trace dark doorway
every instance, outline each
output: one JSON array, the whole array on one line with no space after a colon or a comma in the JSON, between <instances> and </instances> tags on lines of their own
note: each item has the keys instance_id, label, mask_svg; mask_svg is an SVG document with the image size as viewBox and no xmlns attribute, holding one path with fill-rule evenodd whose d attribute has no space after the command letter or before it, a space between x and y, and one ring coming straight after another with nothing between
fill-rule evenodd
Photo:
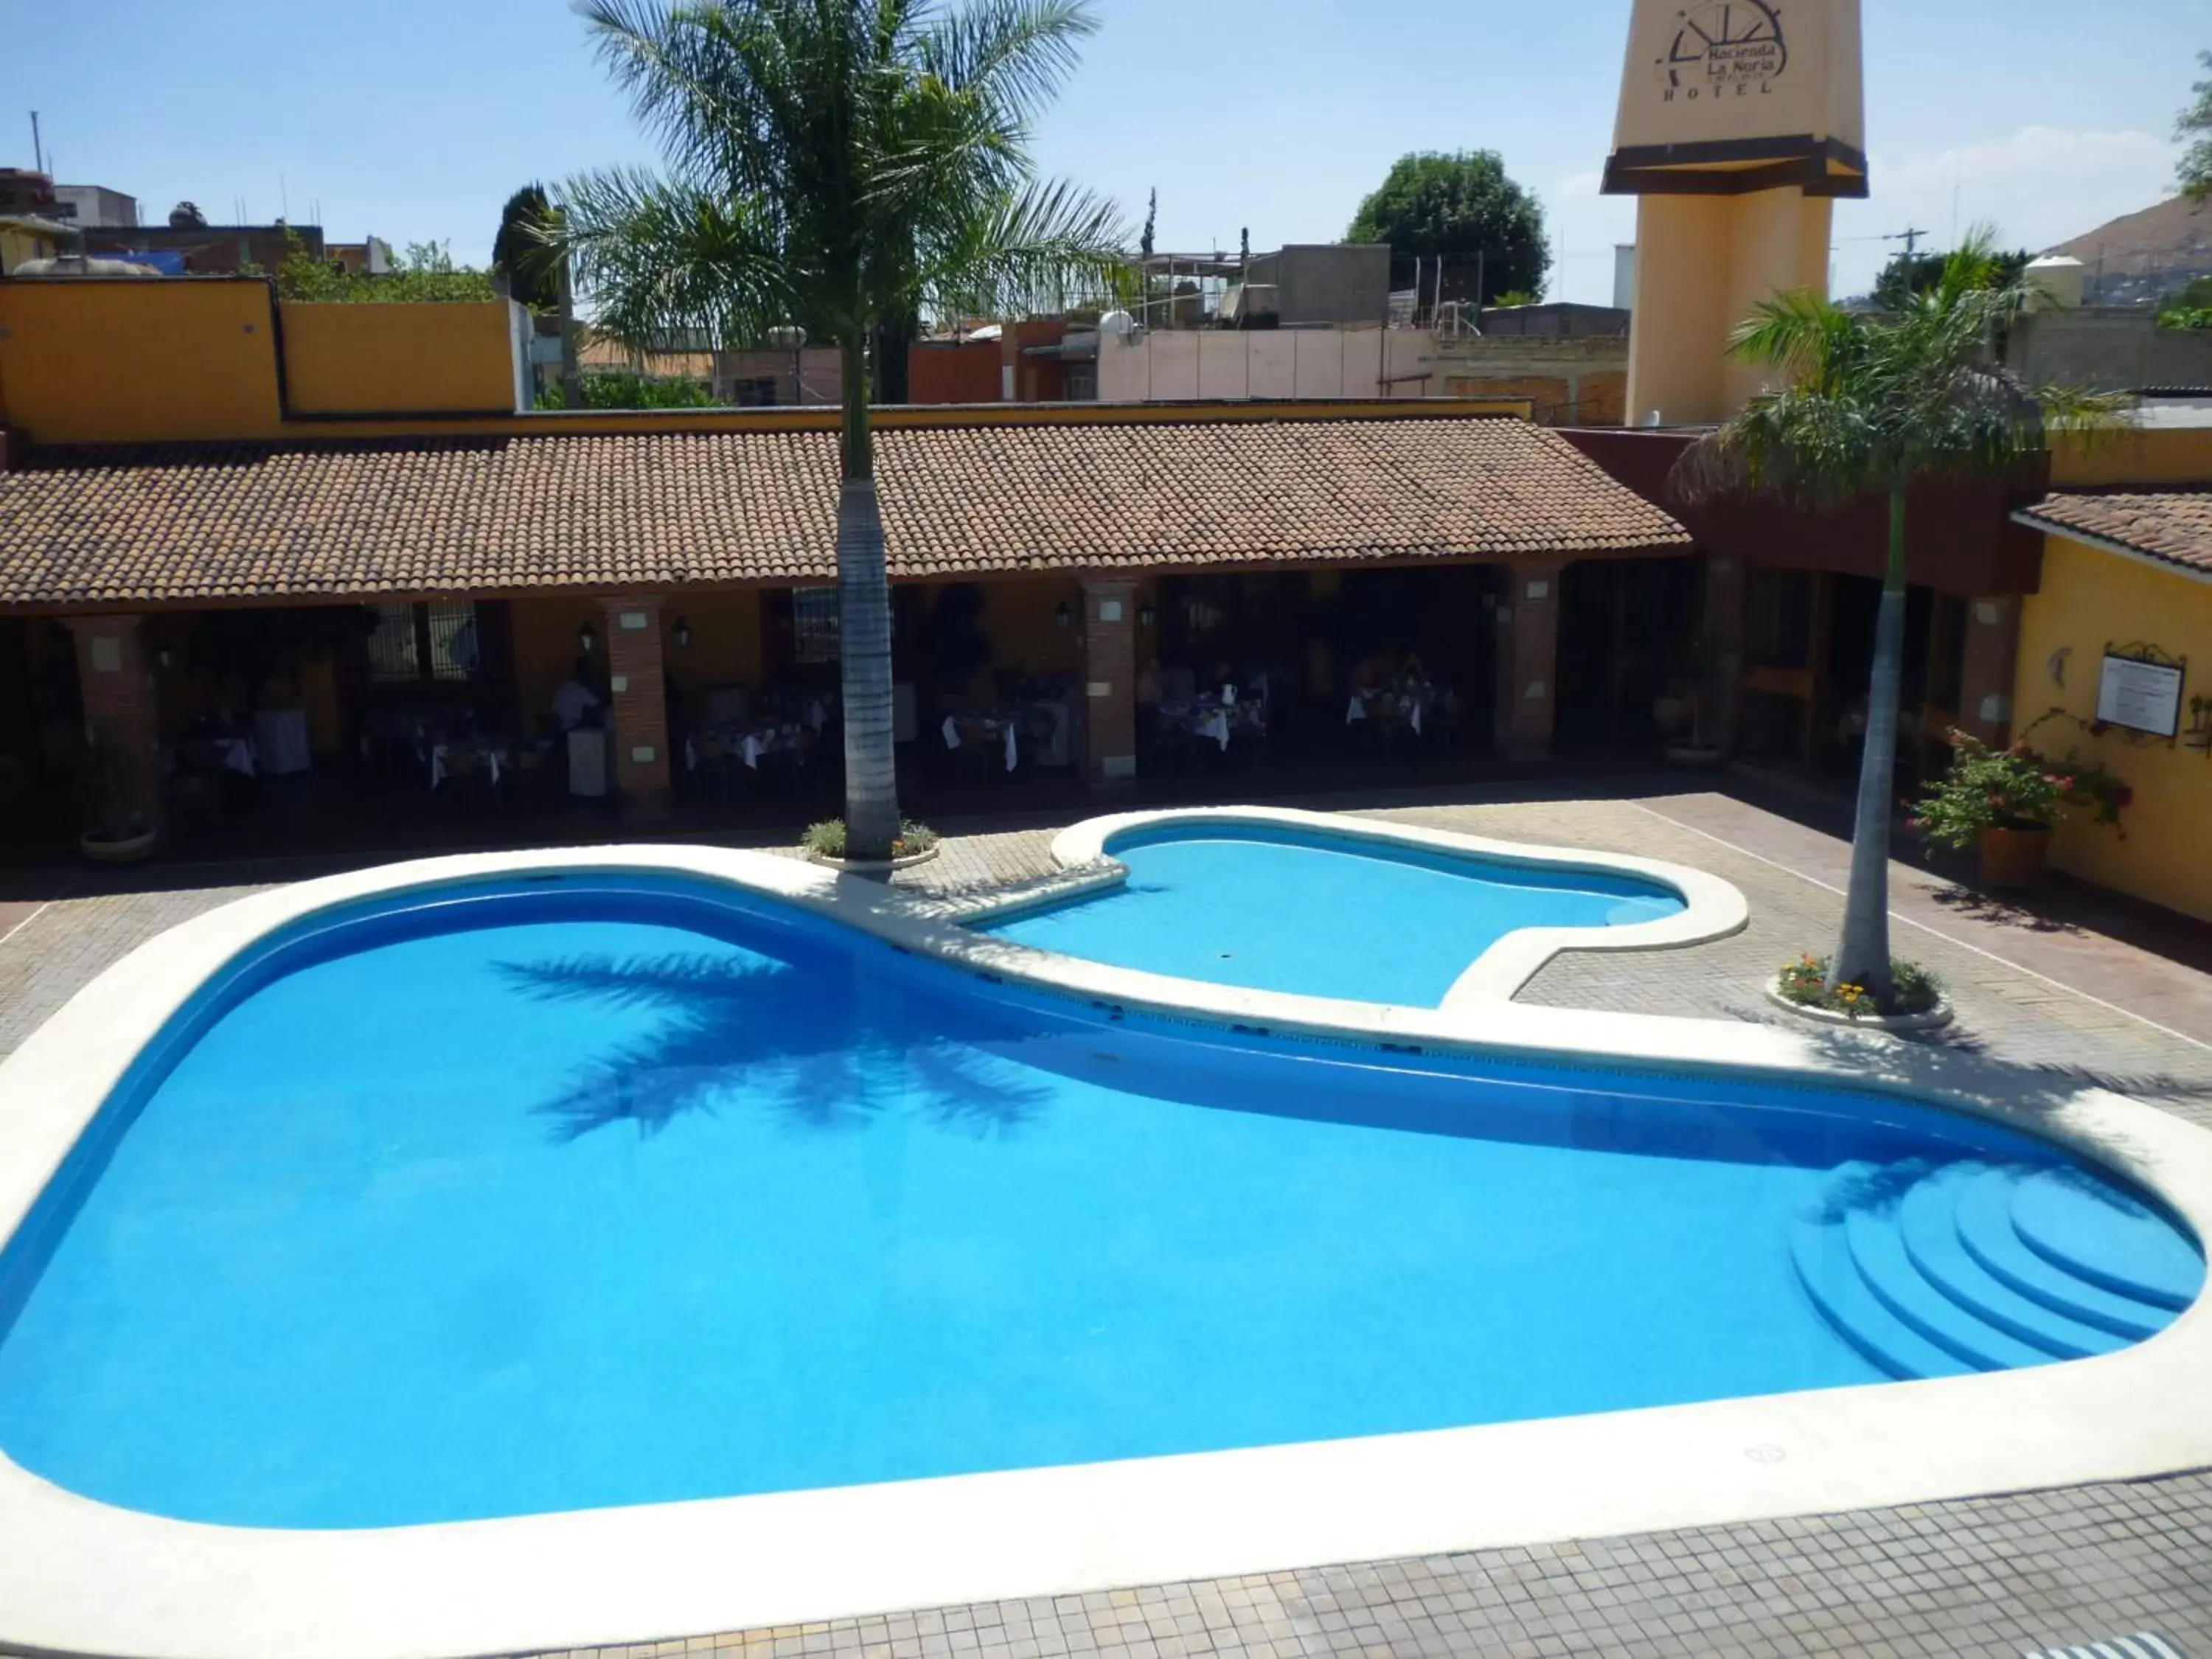
<instances>
[{"instance_id":1,"label":"dark doorway","mask_svg":"<svg viewBox=\"0 0 2212 1659\"><path fill-rule=\"evenodd\" d=\"M1555 748L1559 754L1643 752L1652 749L1662 736L1683 734L1661 731L1660 699L1685 697L1695 687L1694 647L1702 600L1698 563L1685 559L1579 561L1565 568L1561 578L1555 698Z\"/></svg>"}]
</instances>

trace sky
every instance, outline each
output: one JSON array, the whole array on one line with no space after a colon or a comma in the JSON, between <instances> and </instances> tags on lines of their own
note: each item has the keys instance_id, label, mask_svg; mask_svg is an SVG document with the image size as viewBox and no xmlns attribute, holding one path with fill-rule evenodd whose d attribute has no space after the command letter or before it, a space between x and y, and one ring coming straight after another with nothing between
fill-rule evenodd
<instances>
[{"instance_id":1,"label":"sky","mask_svg":"<svg viewBox=\"0 0 2212 1659\"><path fill-rule=\"evenodd\" d=\"M214 221L319 218L332 240L443 241L462 263L484 263L502 201L520 184L611 164L651 161L653 152L593 56L586 27L562 0L380 0L372 7L283 0L0 0L15 109L0 112L0 165L29 165L33 106L61 182L104 185L135 195L149 221L189 198ZM1116 198L1133 230L1155 186L1162 250L1233 249L1247 228L1255 248L1341 237L1361 198L1407 150L1490 148L1544 206L1556 258L1547 297L1609 303L1614 243L1633 240L1633 201L1598 195L1625 51L1629 0L1459 1L1252 0L1201 7L1186 0L1094 0L1101 27L1074 78L1035 134L1039 165ZM1863 0L1871 199L1838 206L1832 276L1838 295L1863 291L1908 226L1947 246L1957 228L1986 220L2008 244L2044 248L2169 194L2177 152L2171 129L2212 38L2212 0Z\"/></svg>"}]
</instances>

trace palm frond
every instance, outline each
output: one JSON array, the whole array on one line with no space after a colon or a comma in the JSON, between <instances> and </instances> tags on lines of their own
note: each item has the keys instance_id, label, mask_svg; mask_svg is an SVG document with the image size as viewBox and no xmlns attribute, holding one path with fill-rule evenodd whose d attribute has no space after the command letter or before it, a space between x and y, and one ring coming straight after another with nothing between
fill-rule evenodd
<instances>
[{"instance_id":1,"label":"palm frond","mask_svg":"<svg viewBox=\"0 0 2212 1659\"><path fill-rule=\"evenodd\" d=\"M1881 317L1848 313L1812 293L1789 294L1756 306L1730 341L1734 356L1779 370L1788 384L1750 400L1738 416L1692 445L1678 459L1669 483L1677 496L1689 503L1737 493L1781 496L1819 509L1843 505L1867 493L1897 489L1918 477L2014 470L2043 452L2052 431L2106 431L2126 422L2125 400L2075 387L2023 385L2001 361L2005 334L2038 300L2030 284L2005 278L1991 233L1978 229L1948 260L1937 283Z\"/></svg>"},{"instance_id":2,"label":"palm frond","mask_svg":"<svg viewBox=\"0 0 2212 1659\"><path fill-rule=\"evenodd\" d=\"M918 33L915 58L922 72L956 93L981 98L1009 114L1017 125L1023 125L1058 92L1079 62L1080 44L1097 32L1098 23L1086 0L970 0L954 12L939 15Z\"/></svg>"},{"instance_id":3,"label":"palm frond","mask_svg":"<svg viewBox=\"0 0 2212 1659\"><path fill-rule=\"evenodd\" d=\"M1056 308L1096 296L1108 287L1114 272L1127 262L1128 231L1117 206L1109 200L1066 181L1032 181L1017 191L970 205L966 212L936 227L921 255L922 302L940 314L1018 315Z\"/></svg>"},{"instance_id":4,"label":"palm frond","mask_svg":"<svg viewBox=\"0 0 2212 1659\"><path fill-rule=\"evenodd\" d=\"M678 331L703 329L721 345L746 343L804 309L805 268L788 258L772 221L745 200L730 198L635 168L580 175L561 186L555 246L571 258L578 288L593 301L593 326L625 344L646 349Z\"/></svg>"},{"instance_id":5,"label":"palm frond","mask_svg":"<svg viewBox=\"0 0 2212 1659\"><path fill-rule=\"evenodd\" d=\"M1847 341L1853 320L1815 289L1793 290L1756 303L1748 316L1729 334L1728 353L1740 361L1774 369L1793 381L1819 374Z\"/></svg>"}]
</instances>

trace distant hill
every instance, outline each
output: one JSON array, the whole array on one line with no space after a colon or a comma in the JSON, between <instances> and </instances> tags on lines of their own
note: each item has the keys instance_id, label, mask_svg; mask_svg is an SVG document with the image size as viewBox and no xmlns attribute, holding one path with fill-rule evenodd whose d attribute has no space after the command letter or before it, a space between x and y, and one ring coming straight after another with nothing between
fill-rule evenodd
<instances>
[{"instance_id":1,"label":"distant hill","mask_svg":"<svg viewBox=\"0 0 2212 1659\"><path fill-rule=\"evenodd\" d=\"M2140 211L2119 217L2045 252L2074 257L2089 268L2087 299L2092 302L2123 304L2157 299L2174 292L2197 276L2212 276L2212 198L2201 204L2178 195Z\"/></svg>"}]
</instances>

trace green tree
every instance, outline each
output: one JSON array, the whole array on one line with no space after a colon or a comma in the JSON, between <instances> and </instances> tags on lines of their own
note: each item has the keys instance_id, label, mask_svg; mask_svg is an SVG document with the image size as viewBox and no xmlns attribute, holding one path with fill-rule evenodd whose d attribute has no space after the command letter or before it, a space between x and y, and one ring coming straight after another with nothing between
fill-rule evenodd
<instances>
[{"instance_id":1,"label":"green tree","mask_svg":"<svg viewBox=\"0 0 2212 1659\"><path fill-rule=\"evenodd\" d=\"M1929 292L1939 284L1950 254L1934 251L1924 252L1899 252L1893 256L1876 278L1871 295L1877 306L1886 311L1898 310L1909 295ZM2026 250L1992 253L1993 278L2000 287L2017 282L2034 256Z\"/></svg>"},{"instance_id":2,"label":"green tree","mask_svg":"<svg viewBox=\"0 0 2212 1659\"><path fill-rule=\"evenodd\" d=\"M1845 915L1826 983L1862 985L1884 1009L1893 998L1887 926L1887 878L1905 601L1905 506L1908 487L1923 477L2007 471L2039 454L2053 430L2096 431L2123 420L2124 400L2068 386L2023 385L1991 356L1990 342L2042 295L2020 280L2004 281L1987 232L1978 232L1948 257L1937 283L1884 314L1848 313L1811 289L1760 302L1730 338L1730 355L1773 372L1781 386L1753 396L1741 413L1685 451L1672 475L1675 493L1691 502L1727 495L1767 494L1817 509L1838 507L1873 494L1887 498L1888 558L1878 615Z\"/></svg>"},{"instance_id":3,"label":"green tree","mask_svg":"<svg viewBox=\"0 0 2212 1659\"><path fill-rule=\"evenodd\" d=\"M601 57L662 149L663 172L627 168L580 175L562 187L551 245L571 254L599 331L641 347L690 328L735 344L792 324L841 349L843 413L838 556L848 847L855 856L884 856L901 830L894 771L889 590L872 465L869 351L880 325L914 315L1011 314L1064 301L1073 284L1103 285L1127 241L1112 205L1064 183L1040 180L1027 152L1030 123L1071 71L1096 22L1085 0L581 0Z\"/></svg>"},{"instance_id":4,"label":"green tree","mask_svg":"<svg viewBox=\"0 0 2212 1659\"><path fill-rule=\"evenodd\" d=\"M2180 189L2193 200L2201 201L2212 192L2212 77L2192 83L2192 101L2177 115L2175 137L2187 145L2177 166L2177 178ZM2199 66L2212 72L2212 51L2199 51Z\"/></svg>"},{"instance_id":5,"label":"green tree","mask_svg":"<svg viewBox=\"0 0 2212 1659\"><path fill-rule=\"evenodd\" d=\"M507 278L509 296L534 311L551 311L558 307L557 276L544 232L551 219L551 204L542 184L533 182L515 191L503 206L492 248L492 270Z\"/></svg>"},{"instance_id":6,"label":"green tree","mask_svg":"<svg viewBox=\"0 0 2212 1659\"><path fill-rule=\"evenodd\" d=\"M714 406L712 387L699 380L682 376L658 376L623 370L586 370L580 375L580 409L606 410L695 408ZM537 408L558 410L569 406L563 388L556 385L540 393Z\"/></svg>"},{"instance_id":7,"label":"green tree","mask_svg":"<svg viewBox=\"0 0 2212 1659\"><path fill-rule=\"evenodd\" d=\"M275 278L281 298L315 302L481 302L498 298L489 274L480 270L455 265L445 245L434 242L410 244L387 273L370 274L349 271L334 261L314 258L297 232L287 229L288 253Z\"/></svg>"},{"instance_id":8,"label":"green tree","mask_svg":"<svg viewBox=\"0 0 2212 1659\"><path fill-rule=\"evenodd\" d=\"M1395 164L1382 185L1363 200L1346 234L1350 242L1387 242L1396 254L1443 257L1470 262L1482 255L1481 305L1508 291L1540 292L1552 260L1540 208L1534 198L1508 177L1496 151L1407 154Z\"/></svg>"},{"instance_id":9,"label":"green tree","mask_svg":"<svg viewBox=\"0 0 2212 1659\"><path fill-rule=\"evenodd\" d=\"M2212 330L2212 276L2194 278L2161 307L2158 319L2158 326L2169 329Z\"/></svg>"}]
</instances>

